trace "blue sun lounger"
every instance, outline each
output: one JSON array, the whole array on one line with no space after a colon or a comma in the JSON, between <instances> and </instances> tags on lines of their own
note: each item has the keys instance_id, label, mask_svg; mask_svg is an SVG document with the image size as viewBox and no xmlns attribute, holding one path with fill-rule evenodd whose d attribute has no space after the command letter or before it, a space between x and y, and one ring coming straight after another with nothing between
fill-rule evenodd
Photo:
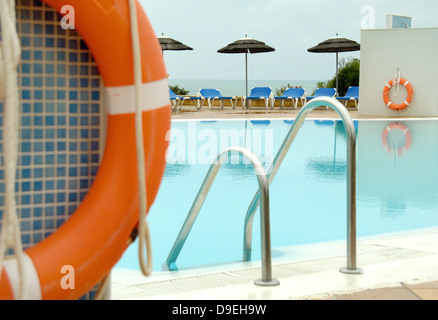
<instances>
[{"instance_id":1,"label":"blue sun lounger","mask_svg":"<svg viewBox=\"0 0 438 320\"><path fill-rule=\"evenodd\" d=\"M334 98L336 94L336 89L334 88L317 88L313 96L304 97L306 98L306 102L309 100L319 97L329 97ZM328 110L328 107L327 108Z\"/></svg>"},{"instance_id":2,"label":"blue sun lounger","mask_svg":"<svg viewBox=\"0 0 438 320\"><path fill-rule=\"evenodd\" d=\"M225 107L224 106L224 101L226 100L230 100L232 108L234 111L236 104L236 97L227 97L222 95L219 90L215 89L200 89L198 96L203 98L203 99L208 101L209 108L212 109L215 100L219 100L221 108Z\"/></svg>"},{"instance_id":3,"label":"blue sun lounger","mask_svg":"<svg viewBox=\"0 0 438 320\"><path fill-rule=\"evenodd\" d=\"M179 96L174 93L172 89L169 88L169 93L171 101L172 107L173 112L176 113L180 111L182 107L182 106L186 100L193 101L198 111L202 106L204 101L203 98L199 97L191 97Z\"/></svg>"},{"instance_id":4,"label":"blue sun lounger","mask_svg":"<svg viewBox=\"0 0 438 320\"><path fill-rule=\"evenodd\" d=\"M347 91L344 97L337 97L338 100L344 102L345 107L346 106L348 102L348 101L353 100L355 104L355 105L357 109L357 105L359 97L359 87L357 86L350 86Z\"/></svg>"},{"instance_id":5,"label":"blue sun lounger","mask_svg":"<svg viewBox=\"0 0 438 320\"><path fill-rule=\"evenodd\" d=\"M302 88L287 88L282 95L278 97L274 97L272 103L272 108L274 107L276 99L277 101L278 99L281 103L281 107L282 109L284 105L284 101L288 100L292 100L294 106L296 110L299 99L303 100L305 99L304 95L306 91Z\"/></svg>"},{"instance_id":6,"label":"blue sun lounger","mask_svg":"<svg viewBox=\"0 0 438 320\"><path fill-rule=\"evenodd\" d=\"M246 104L246 100L248 100L248 104L247 107L250 108L251 102L253 100L264 100L266 109L268 109L270 100L272 97L272 89L269 87L255 87L253 88L252 88L249 96L243 98L243 106L247 105Z\"/></svg>"}]
</instances>

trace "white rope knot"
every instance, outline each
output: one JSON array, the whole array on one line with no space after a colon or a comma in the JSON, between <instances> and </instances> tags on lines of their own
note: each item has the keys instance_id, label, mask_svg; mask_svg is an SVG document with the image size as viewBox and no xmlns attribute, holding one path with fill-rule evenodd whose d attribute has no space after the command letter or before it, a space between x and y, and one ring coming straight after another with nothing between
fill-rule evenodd
<instances>
[{"instance_id":1,"label":"white rope knot","mask_svg":"<svg viewBox=\"0 0 438 320\"><path fill-rule=\"evenodd\" d=\"M18 154L19 99L19 95L17 79L17 69L20 59L21 52L18 35L16 29L15 4L15 0L4 0L0 2L0 15L2 32L0 46L0 101L4 101L4 123L3 127L4 139L3 137L4 151L5 193L5 201L0 239L0 272L3 267L3 262L8 249L13 249L17 260L20 285L19 298L26 299L27 295L25 283L24 262L24 255L22 247L21 236L15 196L15 182Z\"/></svg>"},{"instance_id":2,"label":"white rope knot","mask_svg":"<svg viewBox=\"0 0 438 320\"><path fill-rule=\"evenodd\" d=\"M393 81L393 85L391 89L396 88L396 90L395 95L397 96L399 92L400 79L401 79L399 68L397 68L397 70L394 76Z\"/></svg>"}]
</instances>

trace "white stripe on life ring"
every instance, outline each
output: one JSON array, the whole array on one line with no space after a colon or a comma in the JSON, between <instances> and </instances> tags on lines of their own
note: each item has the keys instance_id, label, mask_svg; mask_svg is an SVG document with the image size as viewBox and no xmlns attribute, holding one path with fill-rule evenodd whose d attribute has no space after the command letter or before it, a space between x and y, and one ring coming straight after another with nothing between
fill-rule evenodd
<instances>
[{"instance_id":1,"label":"white stripe on life ring","mask_svg":"<svg viewBox=\"0 0 438 320\"><path fill-rule=\"evenodd\" d=\"M108 113L113 115L120 114L135 113L135 85L128 85L130 86L109 87L105 88L105 106ZM142 111L152 110L160 108L170 104L169 88L167 79L165 79L142 84L141 89L142 95L141 99L142 103Z\"/></svg>"},{"instance_id":2,"label":"white stripe on life ring","mask_svg":"<svg viewBox=\"0 0 438 320\"><path fill-rule=\"evenodd\" d=\"M24 273L24 279L23 285L25 286L24 291L26 293L25 300L41 300L42 298L41 288L39 279L38 274L32 261L30 257L25 253L23 253ZM4 265L5 272L7 273L10 284L14 295L14 299L18 299L20 294L20 279L18 263L16 258L13 258L5 260Z\"/></svg>"}]
</instances>

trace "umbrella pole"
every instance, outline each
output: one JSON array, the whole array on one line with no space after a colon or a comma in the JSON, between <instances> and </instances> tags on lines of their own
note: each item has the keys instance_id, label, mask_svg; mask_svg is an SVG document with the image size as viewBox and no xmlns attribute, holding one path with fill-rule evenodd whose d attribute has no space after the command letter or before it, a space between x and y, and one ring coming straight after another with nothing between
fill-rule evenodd
<instances>
[{"instance_id":1,"label":"umbrella pole","mask_svg":"<svg viewBox=\"0 0 438 320\"><path fill-rule=\"evenodd\" d=\"M338 97L339 96L338 93L338 52L336 52L336 95L334 96Z\"/></svg>"},{"instance_id":2,"label":"umbrella pole","mask_svg":"<svg viewBox=\"0 0 438 320\"><path fill-rule=\"evenodd\" d=\"M245 52L245 62L246 78L246 98L248 95L248 74L247 59L247 52Z\"/></svg>"}]
</instances>

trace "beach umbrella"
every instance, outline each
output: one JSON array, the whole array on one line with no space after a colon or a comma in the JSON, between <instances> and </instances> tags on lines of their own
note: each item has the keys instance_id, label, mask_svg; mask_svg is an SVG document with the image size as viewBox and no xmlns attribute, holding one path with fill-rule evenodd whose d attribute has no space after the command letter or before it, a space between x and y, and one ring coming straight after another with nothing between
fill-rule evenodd
<instances>
[{"instance_id":1,"label":"beach umbrella","mask_svg":"<svg viewBox=\"0 0 438 320\"><path fill-rule=\"evenodd\" d=\"M194 49L178 41L168 37L165 37L163 33L162 36L158 37L159 42L162 50L162 55L165 49L166 50L179 51L186 50L192 50Z\"/></svg>"},{"instance_id":2,"label":"beach umbrella","mask_svg":"<svg viewBox=\"0 0 438 320\"><path fill-rule=\"evenodd\" d=\"M245 53L245 59L246 81L246 96L248 96L248 70L247 55L248 53L252 54L257 53L271 52L276 50L262 42L254 39L248 38L246 34L245 37L230 44L225 47L218 50L217 52L220 53L232 54L239 53Z\"/></svg>"},{"instance_id":3,"label":"beach umbrella","mask_svg":"<svg viewBox=\"0 0 438 320\"><path fill-rule=\"evenodd\" d=\"M340 37L336 33L336 37L331 38L320 43L318 45L311 48L307 49L308 52L317 53L336 53L336 94L338 94L338 52L347 52L356 51L360 50L360 44L355 41Z\"/></svg>"}]
</instances>

